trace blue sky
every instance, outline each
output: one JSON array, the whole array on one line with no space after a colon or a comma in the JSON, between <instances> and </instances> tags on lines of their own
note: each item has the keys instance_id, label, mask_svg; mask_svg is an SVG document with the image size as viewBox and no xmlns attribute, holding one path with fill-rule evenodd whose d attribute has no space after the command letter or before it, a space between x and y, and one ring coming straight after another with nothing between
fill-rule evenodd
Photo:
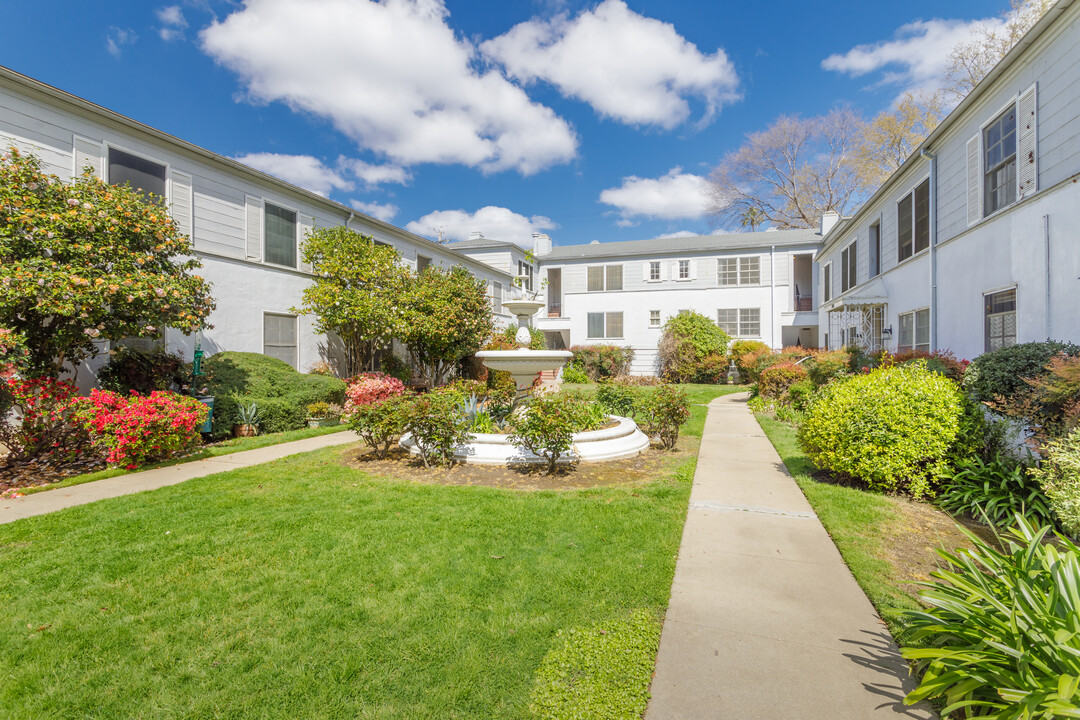
<instances>
[{"instance_id":1,"label":"blue sky","mask_svg":"<svg viewBox=\"0 0 1080 720\"><path fill-rule=\"evenodd\" d=\"M532 231L548 232L558 244L650 238L666 234L711 232L704 179L721 158L781 114L817 115L844 104L870 116L887 107L906 89L935 87L948 50L980 24L996 23L1008 0L912 0L906 3L836 0L824 14L817 3L778 1L768 3L650 0L465 2L452 0L247 0L99 1L41 0L7 4L0 64L226 156L230 156L420 234L458 240L478 229L488 237L526 242Z\"/></svg>"}]
</instances>

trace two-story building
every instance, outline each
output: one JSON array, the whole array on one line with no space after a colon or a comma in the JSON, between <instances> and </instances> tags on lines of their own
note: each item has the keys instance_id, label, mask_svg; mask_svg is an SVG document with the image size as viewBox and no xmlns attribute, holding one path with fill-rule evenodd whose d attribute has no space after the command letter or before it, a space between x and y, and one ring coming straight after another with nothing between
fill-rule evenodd
<instances>
[{"instance_id":1,"label":"two-story building","mask_svg":"<svg viewBox=\"0 0 1080 720\"><path fill-rule=\"evenodd\" d=\"M563 348L584 344L612 344L632 347L636 353L631 372L649 375L657 371L656 352L664 322L682 310L694 310L714 319L731 337L761 340L770 346L797 345L814 348L819 343L814 298L814 260L822 238L819 230L790 230L560 246L553 247L547 235L535 235L533 253L538 265L539 284L533 283L532 270L522 249L510 243L478 238L451 245L456 251L512 269L547 302L533 323L547 334L550 348Z\"/></svg>"},{"instance_id":2,"label":"two-story building","mask_svg":"<svg viewBox=\"0 0 1080 720\"><path fill-rule=\"evenodd\" d=\"M948 350L965 359L1007 345L1050 338L1080 340L1080 184L1080 1L1059 0L853 217L843 219L825 237L818 268L821 293L819 324L825 345L833 348L854 342L868 349Z\"/></svg>"},{"instance_id":3,"label":"two-story building","mask_svg":"<svg viewBox=\"0 0 1080 720\"><path fill-rule=\"evenodd\" d=\"M304 371L319 361L335 363L341 359L332 339L313 331L313 318L294 312L313 276L300 258L300 241L312 228L344 225L395 248L410 267L461 265L488 283L495 298L512 280L509 272L470 258L441 245L111 111L0 66L0 150L12 146L42 158L44 170L66 180L88 168L108 182L123 183L163 197L183 233L191 237L194 251L204 264L200 274L211 282L218 309L209 318L214 327L194 337L167 328L158 342L191 358L196 341L209 353L225 350L257 352L277 357ZM92 373L79 373L81 384L92 380ZM500 322L509 320L499 311Z\"/></svg>"}]
</instances>

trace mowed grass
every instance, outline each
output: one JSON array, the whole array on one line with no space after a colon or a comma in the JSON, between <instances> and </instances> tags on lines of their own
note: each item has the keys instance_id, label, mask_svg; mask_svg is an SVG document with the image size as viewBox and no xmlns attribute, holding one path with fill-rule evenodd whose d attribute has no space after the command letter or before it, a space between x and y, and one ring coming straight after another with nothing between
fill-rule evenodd
<instances>
[{"instance_id":1,"label":"mowed grass","mask_svg":"<svg viewBox=\"0 0 1080 720\"><path fill-rule=\"evenodd\" d=\"M338 447L0 526L0 603L6 609L0 624L0 718L525 718L536 669L561 628L592 625L640 608L659 612L667 603L693 470L692 459L671 476L642 485L583 491L518 492L476 487L448 487L379 480L342 466Z\"/></svg>"},{"instance_id":2,"label":"mowed grass","mask_svg":"<svg viewBox=\"0 0 1080 720\"><path fill-rule=\"evenodd\" d=\"M903 629L893 612L902 609L920 609L919 604L909 593L902 589L890 563L884 559L881 528L895 522L895 509L886 497L862 490L819 481L812 476L814 466L799 446L794 427L758 413L758 421L833 540L858 583L889 626L894 636L898 637Z\"/></svg>"}]
</instances>

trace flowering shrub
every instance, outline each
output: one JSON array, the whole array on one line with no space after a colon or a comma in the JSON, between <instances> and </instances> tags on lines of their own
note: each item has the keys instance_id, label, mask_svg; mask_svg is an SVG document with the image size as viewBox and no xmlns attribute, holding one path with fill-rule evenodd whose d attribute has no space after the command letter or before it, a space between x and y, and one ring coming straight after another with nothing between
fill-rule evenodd
<instances>
[{"instance_id":1,"label":"flowering shrub","mask_svg":"<svg viewBox=\"0 0 1080 720\"><path fill-rule=\"evenodd\" d=\"M207 407L193 398L163 391L156 391L144 397L136 393L126 396L108 391L92 390L89 398L80 399L74 406L74 416L94 437L94 444L106 452L106 462L132 469L145 462L170 457L193 450L201 442L197 427L206 421Z\"/></svg>"},{"instance_id":2,"label":"flowering shrub","mask_svg":"<svg viewBox=\"0 0 1080 720\"><path fill-rule=\"evenodd\" d=\"M437 465L452 464L455 446L465 443L469 438L469 423L465 416L457 407L457 394L443 389L436 389L417 397L409 404L406 416L406 428L413 435L425 466L429 468L432 463Z\"/></svg>"},{"instance_id":3,"label":"flowering shrub","mask_svg":"<svg viewBox=\"0 0 1080 720\"><path fill-rule=\"evenodd\" d=\"M547 460L547 471L549 475L554 473L559 460L569 454L573 445L572 436L584 412L581 399L568 395L554 395L535 398L525 412L512 417L514 432L509 438L511 442Z\"/></svg>"},{"instance_id":4,"label":"flowering shrub","mask_svg":"<svg viewBox=\"0 0 1080 720\"><path fill-rule=\"evenodd\" d=\"M404 384L398 379L381 372L366 372L350 380L345 392L346 396L345 415L351 414L356 407L376 402L391 397L403 394L405 390Z\"/></svg>"},{"instance_id":5,"label":"flowering shrub","mask_svg":"<svg viewBox=\"0 0 1080 720\"><path fill-rule=\"evenodd\" d=\"M46 456L57 462L65 462L73 459L90 444L88 435L72 418L72 405L78 401L76 387L69 382L46 377L22 379L12 376L3 381L6 395L11 405L18 409L20 420L14 423L0 422L0 441L8 450L10 461Z\"/></svg>"},{"instance_id":6,"label":"flowering shrub","mask_svg":"<svg viewBox=\"0 0 1080 720\"><path fill-rule=\"evenodd\" d=\"M644 397L640 403L638 413L642 421L643 428L648 434L659 436L663 447L670 450L676 447L681 426L688 419L690 414L688 397L682 389L671 385L662 385Z\"/></svg>"},{"instance_id":7,"label":"flowering shrub","mask_svg":"<svg viewBox=\"0 0 1080 720\"><path fill-rule=\"evenodd\" d=\"M396 395L374 402L356 406L349 417L348 424L372 449L378 458L384 458L393 442L404 432L409 416L411 397L406 395Z\"/></svg>"}]
</instances>

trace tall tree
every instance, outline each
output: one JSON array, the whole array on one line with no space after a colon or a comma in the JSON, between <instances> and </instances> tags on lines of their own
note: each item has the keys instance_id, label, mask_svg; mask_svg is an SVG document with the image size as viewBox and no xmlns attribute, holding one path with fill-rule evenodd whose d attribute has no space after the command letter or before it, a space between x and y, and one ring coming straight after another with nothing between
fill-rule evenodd
<instances>
[{"instance_id":1,"label":"tall tree","mask_svg":"<svg viewBox=\"0 0 1080 720\"><path fill-rule=\"evenodd\" d=\"M950 53L945 71L945 91L956 100L962 99L1016 44L1054 4L1056 0L1012 0L1011 9L1005 13L1003 26L997 27L983 27L972 31L971 40L956 45Z\"/></svg>"},{"instance_id":2,"label":"tall tree","mask_svg":"<svg viewBox=\"0 0 1080 720\"><path fill-rule=\"evenodd\" d=\"M433 385L439 385L459 361L479 349L482 343L491 336L494 328L492 311L485 282L473 276L460 265L446 270L432 265L413 278L403 297L405 315L399 338L407 347L414 363L424 371L426 379Z\"/></svg>"},{"instance_id":3,"label":"tall tree","mask_svg":"<svg viewBox=\"0 0 1080 720\"><path fill-rule=\"evenodd\" d=\"M26 351L24 373L54 377L102 351L102 340L118 341L126 337L155 336L166 326L188 333L209 327L207 318L215 307L208 282L192 272L202 266L194 256L189 238L182 234L158 197L147 198L129 187L108 185L89 171L67 183L42 171L40 161L13 148L0 157L0 328L11 331Z\"/></svg>"},{"instance_id":4,"label":"tall tree","mask_svg":"<svg viewBox=\"0 0 1080 720\"><path fill-rule=\"evenodd\" d=\"M877 188L916 151L924 139L937 127L945 113L945 104L940 93L916 92L906 92L895 105L883 111L864 126L853 160L859 177L870 188Z\"/></svg>"},{"instance_id":5,"label":"tall tree","mask_svg":"<svg viewBox=\"0 0 1080 720\"><path fill-rule=\"evenodd\" d=\"M755 232L758 226L767 220L764 215L756 206L752 206L745 209L739 217L739 222L741 227L745 228L749 227L750 232Z\"/></svg>"},{"instance_id":6,"label":"tall tree","mask_svg":"<svg viewBox=\"0 0 1080 720\"><path fill-rule=\"evenodd\" d=\"M739 149L725 157L710 176L714 216L721 222L740 222L744 214L752 207L775 227L782 229L815 227L823 213L832 210L842 214L854 208L865 196L868 186L856 171L852 156L861 135L863 121L850 109L839 108L822 117L806 118L782 116L765 130L747 135L746 141Z\"/></svg>"},{"instance_id":7,"label":"tall tree","mask_svg":"<svg viewBox=\"0 0 1080 720\"><path fill-rule=\"evenodd\" d=\"M346 352L346 374L351 377L366 369L375 351L386 346L400 331L404 315L402 297L408 284L409 270L401 264L399 253L390 246L378 244L371 238L341 226L313 230L303 241L301 250L304 261L312 266L317 279L303 291L301 306L292 311L316 315L316 332L336 334L341 340Z\"/></svg>"}]
</instances>

